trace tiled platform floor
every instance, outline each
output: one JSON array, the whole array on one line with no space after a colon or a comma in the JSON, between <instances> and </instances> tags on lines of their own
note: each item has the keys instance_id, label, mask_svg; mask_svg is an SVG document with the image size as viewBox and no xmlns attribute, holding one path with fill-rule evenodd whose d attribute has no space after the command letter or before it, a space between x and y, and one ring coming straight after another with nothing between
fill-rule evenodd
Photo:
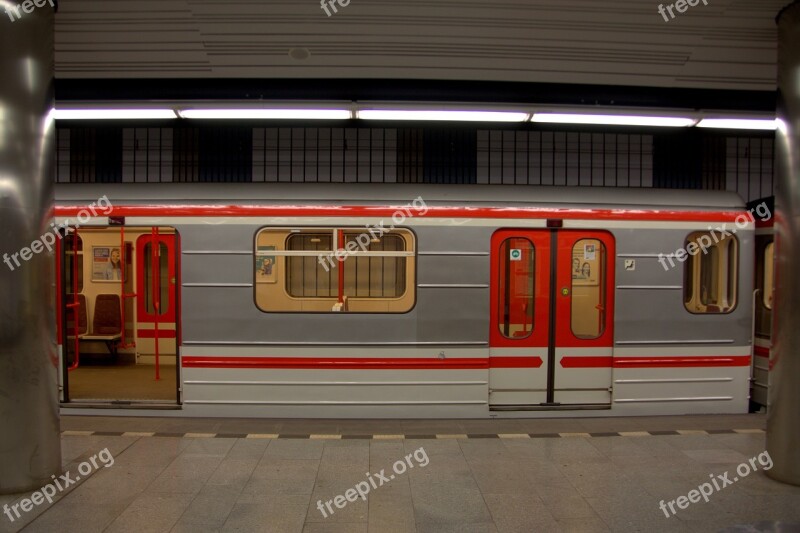
<instances>
[{"instance_id":1,"label":"tiled platform floor","mask_svg":"<svg viewBox=\"0 0 800 533\"><path fill-rule=\"evenodd\" d=\"M187 531L390 532L682 531L710 531L766 521L800 522L800 488L773 482L759 470L712 494L708 503L695 503L668 519L658 507L660 500L673 500L709 480L709 475L729 472L732 480L737 466L765 450L764 416L741 416L479 421L334 421L63 417L62 426L68 433L62 436L65 469L76 474L79 463L107 447L114 457L114 465L90 474L52 505L43 504L12 524L5 515L0 516L0 531L67 532ZM317 510L316 500L330 500L383 469L391 473L392 463L422 447L430 460L426 467L417 466L345 507L326 518ZM27 495L0 497L0 506L16 502ZM427 438L377 438L373 435L419 435ZM153 433L183 436L139 436Z\"/></svg>"}]
</instances>

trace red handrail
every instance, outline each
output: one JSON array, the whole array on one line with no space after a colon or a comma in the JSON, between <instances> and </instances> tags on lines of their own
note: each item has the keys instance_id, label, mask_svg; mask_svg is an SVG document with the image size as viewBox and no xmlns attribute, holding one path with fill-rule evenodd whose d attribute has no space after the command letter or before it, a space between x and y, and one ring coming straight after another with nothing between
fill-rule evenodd
<instances>
[{"instance_id":1,"label":"red handrail","mask_svg":"<svg viewBox=\"0 0 800 533\"><path fill-rule=\"evenodd\" d=\"M80 306L78 296L78 230L76 226L72 235L73 269L72 268L73 284L73 302L65 306L72 310L73 316L74 353L74 359L73 364L68 367L68 371L73 371L79 367L79 330L80 326L79 321L79 308Z\"/></svg>"},{"instance_id":2,"label":"red handrail","mask_svg":"<svg viewBox=\"0 0 800 533\"><path fill-rule=\"evenodd\" d=\"M151 248L152 251L151 264L153 270L152 285L153 289L154 317L154 334L155 356L155 380L159 382L160 378L159 343L159 325L160 303L160 244L158 227L153 227L152 232L153 242Z\"/></svg>"},{"instance_id":3,"label":"red handrail","mask_svg":"<svg viewBox=\"0 0 800 533\"><path fill-rule=\"evenodd\" d=\"M523 331L524 333L528 333L528 317L527 313L528 309L528 302L524 302L522 306L523 314Z\"/></svg>"},{"instance_id":4,"label":"red handrail","mask_svg":"<svg viewBox=\"0 0 800 533\"><path fill-rule=\"evenodd\" d=\"M126 346L125 309L124 301L125 287L125 261L126 263L124 240L124 227L120 227L120 302L121 310L120 308L121 324L121 339L120 346Z\"/></svg>"},{"instance_id":5,"label":"red handrail","mask_svg":"<svg viewBox=\"0 0 800 533\"><path fill-rule=\"evenodd\" d=\"M338 261L338 302L344 304L344 260ZM337 242L336 246L338 251L344 252L345 244L344 232L339 228L337 231Z\"/></svg>"},{"instance_id":6,"label":"red handrail","mask_svg":"<svg viewBox=\"0 0 800 533\"><path fill-rule=\"evenodd\" d=\"M125 235L124 226L120 227L121 273L121 283L120 294L122 335L119 347L122 348L131 348L136 346L135 337L133 342L128 343L126 338L125 301L127 299L136 297L136 293L125 293L126 272L127 248L125 245Z\"/></svg>"}]
</instances>

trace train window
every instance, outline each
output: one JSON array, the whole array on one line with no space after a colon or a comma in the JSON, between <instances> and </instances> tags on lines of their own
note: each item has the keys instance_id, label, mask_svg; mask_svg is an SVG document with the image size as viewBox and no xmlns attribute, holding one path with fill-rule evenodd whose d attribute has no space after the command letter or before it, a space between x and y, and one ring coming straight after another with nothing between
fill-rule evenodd
<instances>
[{"instance_id":1,"label":"train window","mask_svg":"<svg viewBox=\"0 0 800 533\"><path fill-rule=\"evenodd\" d=\"M73 272L75 257L77 253L77 283L78 287L77 292L80 293L83 291L83 279L84 275L83 260L83 242L80 236L70 235L64 238L65 248L65 262L66 290L67 294L72 294L74 289Z\"/></svg>"},{"instance_id":2,"label":"train window","mask_svg":"<svg viewBox=\"0 0 800 533\"><path fill-rule=\"evenodd\" d=\"M286 249L292 251L312 251L317 252L317 256L286 257L287 266L285 279L286 291L293 298L327 298L338 297L338 273L329 265L318 261L319 254L326 256L332 252L332 231L326 234L318 233L292 234L286 240ZM258 275L270 277L276 258L267 256L262 258Z\"/></svg>"},{"instance_id":3,"label":"train window","mask_svg":"<svg viewBox=\"0 0 800 533\"><path fill-rule=\"evenodd\" d=\"M711 248L707 253L700 257L700 274L701 282L700 301L704 306L715 305L719 300L718 292L719 284L715 278L717 277L720 269L719 260L719 250L716 248Z\"/></svg>"},{"instance_id":4,"label":"train window","mask_svg":"<svg viewBox=\"0 0 800 533\"><path fill-rule=\"evenodd\" d=\"M765 248L764 253L764 283L762 292L763 294L763 303L766 308L771 310L773 306L774 284L774 242L770 242Z\"/></svg>"},{"instance_id":5,"label":"train window","mask_svg":"<svg viewBox=\"0 0 800 533\"><path fill-rule=\"evenodd\" d=\"M152 244L147 242L144 247L144 301L146 312L149 314L165 315L169 310L169 283L167 282L169 278L169 263L168 265L169 253L166 244L160 242L159 249L159 267L158 280L153 274L153 267ZM155 302L153 296L153 285L154 281L158 283L160 287L159 304L159 312L156 314Z\"/></svg>"},{"instance_id":6,"label":"train window","mask_svg":"<svg viewBox=\"0 0 800 533\"><path fill-rule=\"evenodd\" d=\"M413 233L407 230L396 229L380 233L357 229L279 229L267 228L260 231L256 238L255 269L256 274L255 293L256 305L264 312L371 312L404 313L414 306L415 242Z\"/></svg>"},{"instance_id":7,"label":"train window","mask_svg":"<svg viewBox=\"0 0 800 533\"><path fill-rule=\"evenodd\" d=\"M592 339L600 337L603 333L605 326L606 293L605 289L606 281L606 252L604 244L598 239L582 239L575 243L572 252L571 277L572 281L571 316L571 325L573 334L579 339Z\"/></svg>"},{"instance_id":8,"label":"train window","mask_svg":"<svg viewBox=\"0 0 800 533\"><path fill-rule=\"evenodd\" d=\"M534 267L535 249L530 240L523 238L508 238L501 244L500 249L498 315L498 325L501 333L507 338L522 339L530 336L534 326L533 322L534 312Z\"/></svg>"},{"instance_id":9,"label":"train window","mask_svg":"<svg viewBox=\"0 0 800 533\"><path fill-rule=\"evenodd\" d=\"M407 257L377 256L356 256L345 258L344 279L345 290L344 294L351 298L401 298L406 291L406 267ZM379 252L393 253L405 251L405 242L398 234L387 234L380 238L372 239L366 247L366 253ZM345 248L358 246L358 233L344 233Z\"/></svg>"},{"instance_id":10,"label":"train window","mask_svg":"<svg viewBox=\"0 0 800 533\"><path fill-rule=\"evenodd\" d=\"M686 309L694 313L730 313L735 308L738 279L738 242L735 237L729 236L722 239L707 232L695 232L687 238L686 250L696 252L687 256L684 268L684 301Z\"/></svg>"}]
</instances>

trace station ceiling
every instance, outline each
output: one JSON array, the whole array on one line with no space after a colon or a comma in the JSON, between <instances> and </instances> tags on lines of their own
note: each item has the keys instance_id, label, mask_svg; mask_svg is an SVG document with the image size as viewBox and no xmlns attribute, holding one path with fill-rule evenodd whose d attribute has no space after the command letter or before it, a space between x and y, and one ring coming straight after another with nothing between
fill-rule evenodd
<instances>
[{"instance_id":1,"label":"station ceiling","mask_svg":"<svg viewBox=\"0 0 800 533\"><path fill-rule=\"evenodd\" d=\"M657 0L353 0L328 17L317 0L60 0L56 24L56 76L59 80L120 79L308 79L439 80L449 82L521 82L535 84L596 85L774 92L776 83L776 30L774 17L789 0L708 0L667 21L659 13Z\"/></svg>"}]
</instances>

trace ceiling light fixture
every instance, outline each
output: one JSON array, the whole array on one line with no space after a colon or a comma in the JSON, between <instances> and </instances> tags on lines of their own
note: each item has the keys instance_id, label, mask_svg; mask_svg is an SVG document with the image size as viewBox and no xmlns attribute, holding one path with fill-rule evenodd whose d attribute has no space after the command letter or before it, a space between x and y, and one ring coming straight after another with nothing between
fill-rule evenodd
<instances>
[{"instance_id":1,"label":"ceiling light fixture","mask_svg":"<svg viewBox=\"0 0 800 533\"><path fill-rule=\"evenodd\" d=\"M184 109L177 111L180 116L187 119L233 119L237 120L256 119L264 120L275 119L318 120L347 120L353 117L350 110L342 109L301 109L277 108L273 109L259 108L247 108L229 109L219 108L217 109Z\"/></svg>"},{"instance_id":2,"label":"ceiling light fixture","mask_svg":"<svg viewBox=\"0 0 800 533\"><path fill-rule=\"evenodd\" d=\"M707 128L739 129L748 130L775 130L779 127L776 119L748 119L726 118L715 118L713 119L705 118L698 123L696 127Z\"/></svg>"},{"instance_id":3,"label":"ceiling light fixture","mask_svg":"<svg viewBox=\"0 0 800 533\"><path fill-rule=\"evenodd\" d=\"M621 115L568 114L566 113L534 113L531 122L544 123L578 124L603 125L669 127L689 127L696 123L695 119L683 117L651 116Z\"/></svg>"},{"instance_id":4,"label":"ceiling light fixture","mask_svg":"<svg viewBox=\"0 0 800 533\"><path fill-rule=\"evenodd\" d=\"M412 110L390 109L364 109L357 111L356 117L365 120L377 120L428 121L461 121L484 122L525 122L530 114L522 112L484 111L442 110Z\"/></svg>"},{"instance_id":5,"label":"ceiling light fixture","mask_svg":"<svg viewBox=\"0 0 800 533\"><path fill-rule=\"evenodd\" d=\"M170 109L147 109L143 108L139 109L135 108L123 109L59 109L57 108L54 113L55 120L115 120L164 119L173 119L177 118L174 110Z\"/></svg>"}]
</instances>

